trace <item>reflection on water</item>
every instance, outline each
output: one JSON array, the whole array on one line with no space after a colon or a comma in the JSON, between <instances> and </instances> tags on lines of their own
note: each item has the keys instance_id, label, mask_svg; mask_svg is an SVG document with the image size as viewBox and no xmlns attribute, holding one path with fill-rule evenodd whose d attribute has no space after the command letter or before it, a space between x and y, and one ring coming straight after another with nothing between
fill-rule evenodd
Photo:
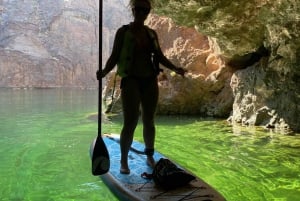
<instances>
[{"instance_id":1,"label":"reflection on water","mask_svg":"<svg viewBox=\"0 0 300 201\"><path fill-rule=\"evenodd\" d=\"M91 176L90 163L88 152L89 146L97 131L97 122L89 117L97 112L97 91L89 90L52 89L44 90L18 90L0 89L0 145L1 149L0 178L0 201L22 200L26 201L55 200L85 200L89 201L106 200L117 200L110 192L98 177ZM221 192L229 201L252 200L278 200L295 201L300 197L300 158L300 135L288 136L265 132L258 129L235 127L228 126L225 122L211 119L202 119L198 117L160 116L157 120L157 128L156 149L168 156L201 177ZM110 132L119 133L121 126L121 117L111 117L111 121L103 124L102 132ZM134 138L142 142L142 129L139 125Z\"/></svg>"}]
</instances>

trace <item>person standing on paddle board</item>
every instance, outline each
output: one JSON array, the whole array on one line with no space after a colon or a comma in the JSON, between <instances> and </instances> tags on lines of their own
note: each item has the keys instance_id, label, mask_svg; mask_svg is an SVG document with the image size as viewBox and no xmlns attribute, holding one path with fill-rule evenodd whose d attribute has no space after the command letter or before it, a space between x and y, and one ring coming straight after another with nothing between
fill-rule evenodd
<instances>
[{"instance_id":1,"label":"person standing on paddle board","mask_svg":"<svg viewBox=\"0 0 300 201\"><path fill-rule=\"evenodd\" d=\"M175 66L164 56L158 43L157 33L143 24L151 10L151 0L130 0L130 6L135 20L128 25L124 25L116 31L112 52L104 68L101 73L97 72L97 78L104 77L117 65L117 74L122 77L121 82L121 94L124 122L120 138L121 160L120 174L130 174L128 162L128 153L133 140L134 132L138 122L139 114L141 108L143 127L143 135L145 146L145 152L147 156L147 164L153 167L155 163L153 156L154 152L155 130L154 118L158 100L158 85L157 76L160 72L159 63L180 75L184 76L186 70Z\"/></svg>"}]
</instances>

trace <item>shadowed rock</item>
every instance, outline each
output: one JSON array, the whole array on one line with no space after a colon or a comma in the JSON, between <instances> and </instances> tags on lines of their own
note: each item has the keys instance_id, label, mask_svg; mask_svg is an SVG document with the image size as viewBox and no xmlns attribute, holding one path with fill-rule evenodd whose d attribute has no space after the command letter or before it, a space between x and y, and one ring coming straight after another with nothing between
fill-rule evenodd
<instances>
[{"instance_id":1,"label":"shadowed rock","mask_svg":"<svg viewBox=\"0 0 300 201\"><path fill-rule=\"evenodd\" d=\"M248 68L246 67L251 66L257 62L263 57L266 57L270 55L270 51L267 49L262 45L254 52L249 53L241 56L239 55L235 55L228 61L227 65L228 65L235 71L241 69Z\"/></svg>"}]
</instances>

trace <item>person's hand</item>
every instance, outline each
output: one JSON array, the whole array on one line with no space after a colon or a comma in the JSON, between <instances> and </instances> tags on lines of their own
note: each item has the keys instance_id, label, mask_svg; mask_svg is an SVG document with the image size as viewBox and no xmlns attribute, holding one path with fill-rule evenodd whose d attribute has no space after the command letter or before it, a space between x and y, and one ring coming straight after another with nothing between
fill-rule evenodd
<instances>
[{"instance_id":1,"label":"person's hand","mask_svg":"<svg viewBox=\"0 0 300 201\"><path fill-rule=\"evenodd\" d=\"M183 78L184 76L187 71L188 70L186 70L182 68L178 67L174 69L174 72L182 76Z\"/></svg>"},{"instance_id":2,"label":"person's hand","mask_svg":"<svg viewBox=\"0 0 300 201\"><path fill-rule=\"evenodd\" d=\"M106 74L105 74L103 70L101 71L97 70L96 74L97 80L99 80L105 77Z\"/></svg>"},{"instance_id":3,"label":"person's hand","mask_svg":"<svg viewBox=\"0 0 300 201\"><path fill-rule=\"evenodd\" d=\"M102 72L101 72L98 70L97 69L96 76L97 80L100 80L102 78L102 74L101 76Z\"/></svg>"}]
</instances>

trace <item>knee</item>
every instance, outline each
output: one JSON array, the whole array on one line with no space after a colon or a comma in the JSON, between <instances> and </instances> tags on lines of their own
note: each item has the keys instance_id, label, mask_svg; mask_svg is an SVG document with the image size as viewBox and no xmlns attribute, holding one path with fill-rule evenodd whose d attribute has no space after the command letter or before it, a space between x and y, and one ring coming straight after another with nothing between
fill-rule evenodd
<instances>
[{"instance_id":1,"label":"knee","mask_svg":"<svg viewBox=\"0 0 300 201\"><path fill-rule=\"evenodd\" d=\"M128 133L133 133L136 127L137 126L131 125L127 125L125 123L122 130L127 133L130 132Z\"/></svg>"},{"instance_id":2,"label":"knee","mask_svg":"<svg viewBox=\"0 0 300 201\"><path fill-rule=\"evenodd\" d=\"M142 113L142 118L143 124L152 127L150 126L154 126L154 115L148 115L144 113L143 115Z\"/></svg>"},{"instance_id":3,"label":"knee","mask_svg":"<svg viewBox=\"0 0 300 201\"><path fill-rule=\"evenodd\" d=\"M147 130L151 131L155 129L155 126L153 122L143 122L143 127Z\"/></svg>"},{"instance_id":4,"label":"knee","mask_svg":"<svg viewBox=\"0 0 300 201\"><path fill-rule=\"evenodd\" d=\"M137 125L137 123L139 121L135 120L127 121L129 120L125 121L124 120L123 129L124 131L129 132L134 132L135 129Z\"/></svg>"}]
</instances>

